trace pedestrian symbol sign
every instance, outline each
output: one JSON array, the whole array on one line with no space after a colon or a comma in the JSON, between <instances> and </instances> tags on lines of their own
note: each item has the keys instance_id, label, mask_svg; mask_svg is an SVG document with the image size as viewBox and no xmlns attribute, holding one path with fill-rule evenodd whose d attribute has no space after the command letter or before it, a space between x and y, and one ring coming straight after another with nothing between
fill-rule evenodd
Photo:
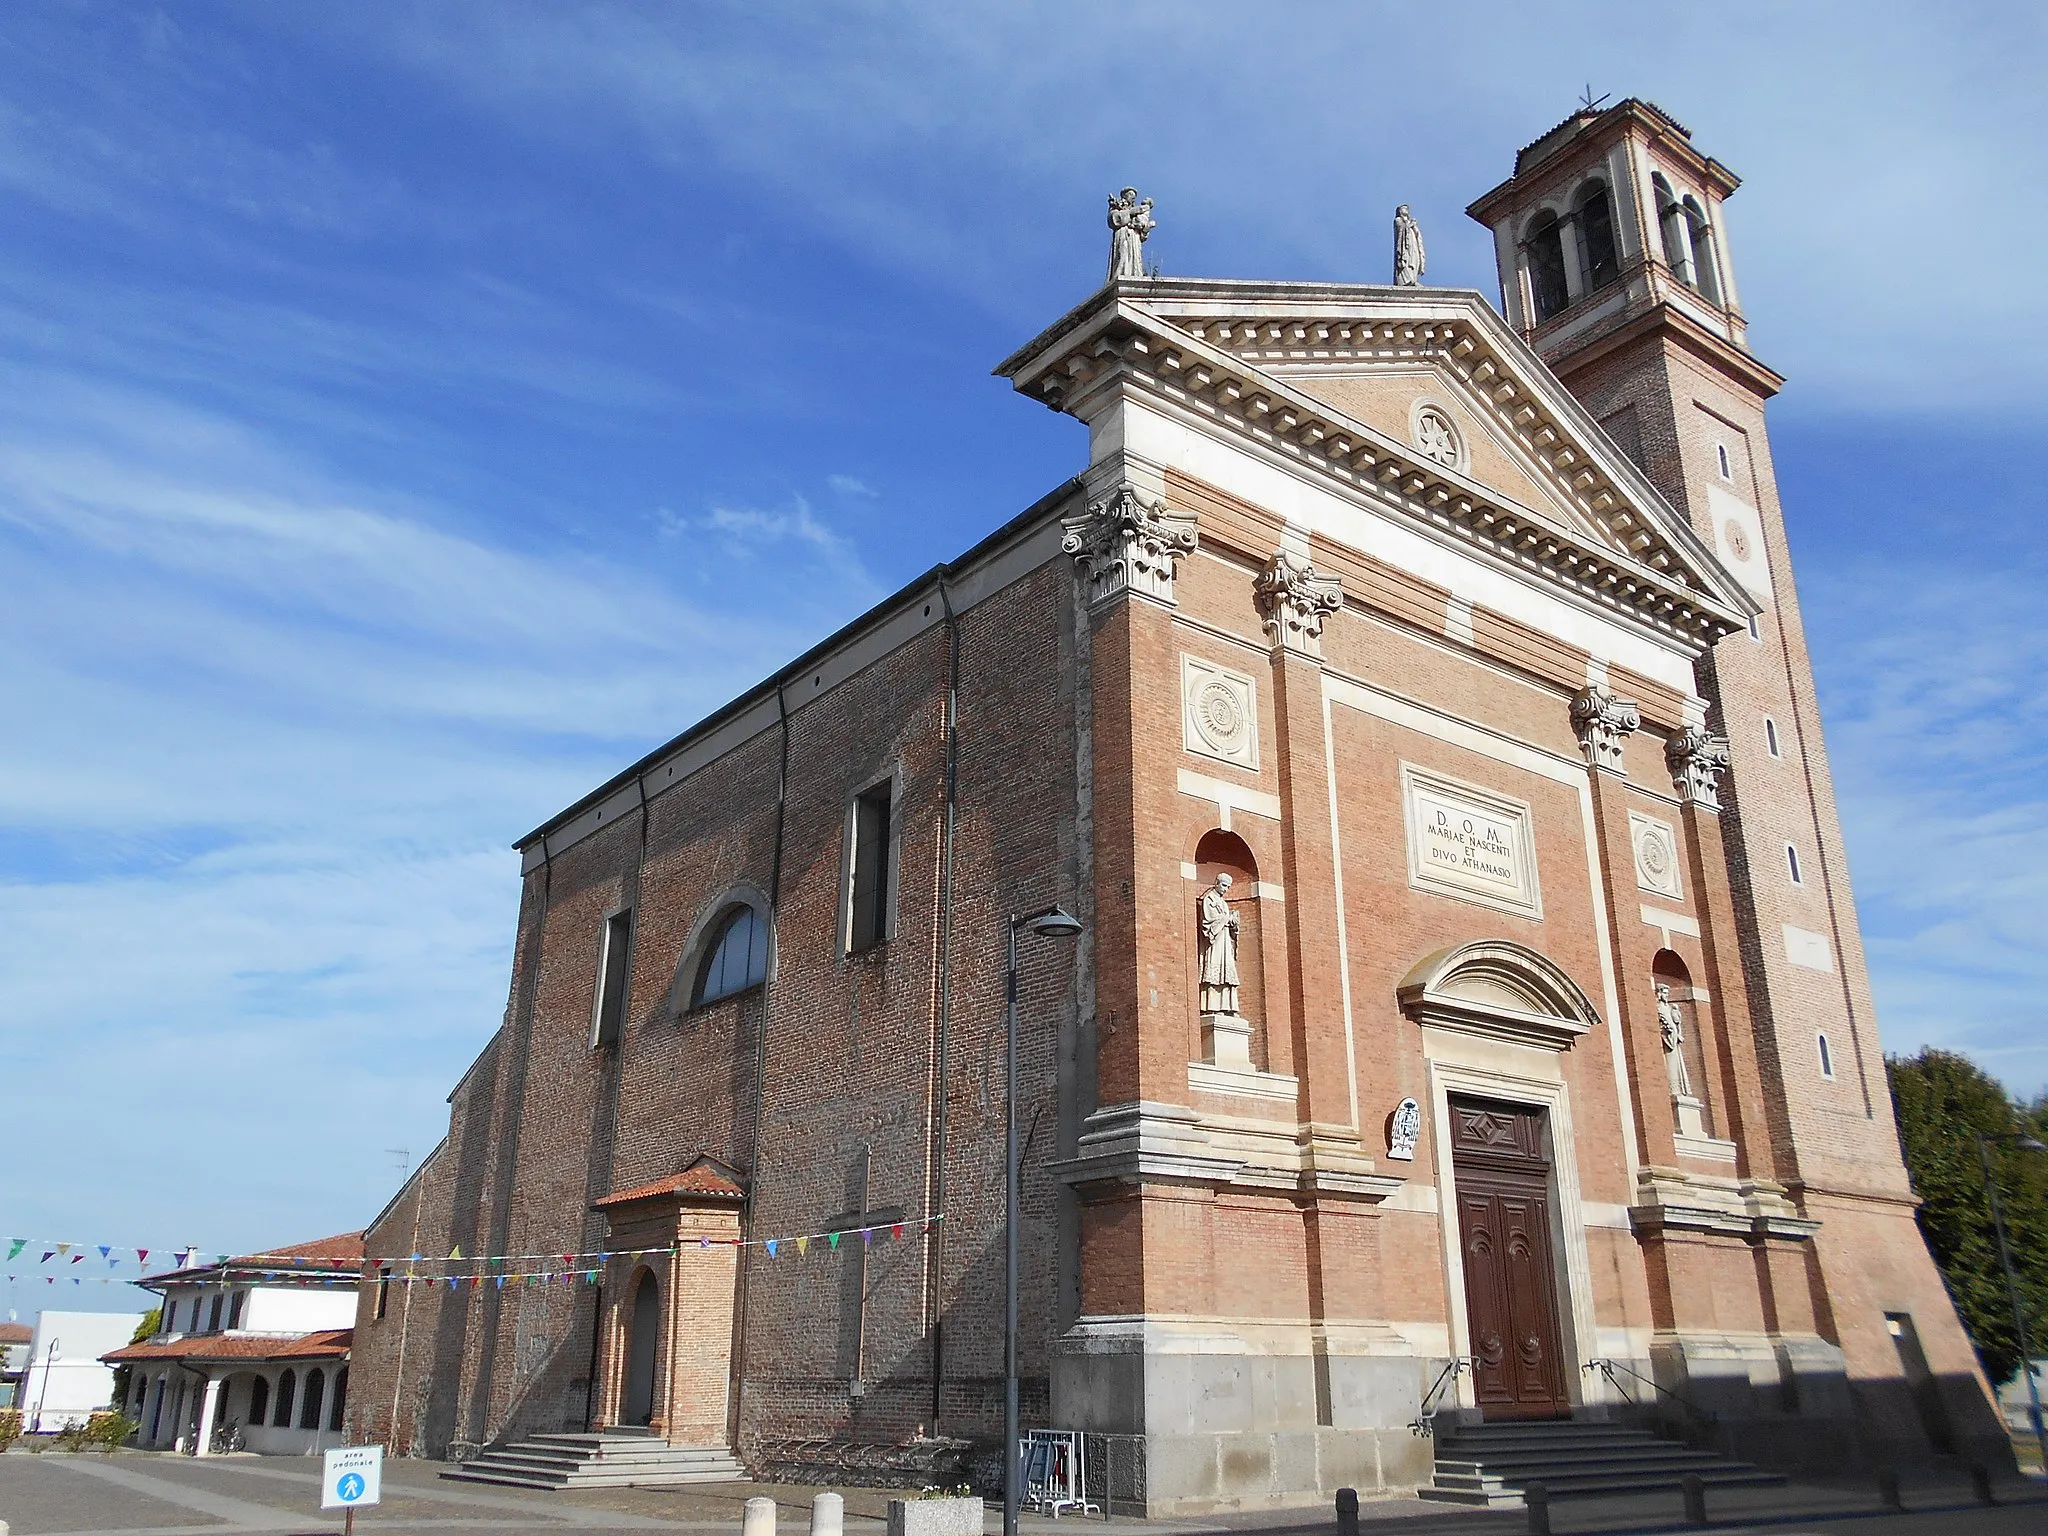
<instances>
[{"instance_id":1,"label":"pedestrian symbol sign","mask_svg":"<svg viewBox=\"0 0 2048 1536\"><path fill-rule=\"evenodd\" d=\"M358 1446L327 1450L324 1457L322 1509L351 1509L374 1505L380 1503L382 1446Z\"/></svg>"}]
</instances>

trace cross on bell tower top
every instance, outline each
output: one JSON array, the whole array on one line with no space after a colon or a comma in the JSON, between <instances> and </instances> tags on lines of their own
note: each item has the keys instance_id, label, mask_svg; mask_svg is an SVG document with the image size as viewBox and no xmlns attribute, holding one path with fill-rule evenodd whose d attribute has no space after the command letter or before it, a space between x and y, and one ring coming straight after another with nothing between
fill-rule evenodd
<instances>
[{"instance_id":1,"label":"cross on bell tower top","mask_svg":"<svg viewBox=\"0 0 2048 1536\"><path fill-rule=\"evenodd\" d=\"M1467 213L1493 230L1505 315L1554 366L1642 317L1659 312L1746 354L1745 331L1721 219L1722 204L1740 183L1732 171L1693 148L1690 132L1658 107L1634 97L1604 107L1589 95L1570 116L1518 153L1513 176L1471 204Z\"/></svg>"}]
</instances>

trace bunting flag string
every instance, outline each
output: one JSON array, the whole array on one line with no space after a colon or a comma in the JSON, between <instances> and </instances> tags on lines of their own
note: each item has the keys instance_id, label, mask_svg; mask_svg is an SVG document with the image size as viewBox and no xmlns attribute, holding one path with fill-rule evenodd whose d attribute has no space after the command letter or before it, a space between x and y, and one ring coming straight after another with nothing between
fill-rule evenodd
<instances>
[{"instance_id":1,"label":"bunting flag string","mask_svg":"<svg viewBox=\"0 0 2048 1536\"><path fill-rule=\"evenodd\" d=\"M767 1238L702 1236L679 1241L674 1248L596 1250L573 1252L465 1255L457 1243L443 1259L420 1253L359 1261L366 1272L399 1283L496 1284L576 1281L595 1283L603 1266L616 1257L637 1258L694 1248L759 1248L772 1260L789 1248L806 1257L814 1240L822 1238L830 1251L839 1252L843 1239L858 1231L864 1249L872 1247L878 1233L901 1242L910 1228L922 1233L944 1221L942 1212L927 1217ZM213 1254L209 1265L233 1265L237 1273L259 1278L263 1284L329 1284L336 1269L357 1267L354 1261L289 1254L258 1253L236 1256ZM5 1261L10 1266L25 1253L40 1249L39 1270L56 1258L64 1270L83 1262L89 1250L99 1253L111 1272L132 1261L138 1277L146 1272L151 1248L10 1237ZM210 1262L196 1247L168 1251L175 1271ZM74 1283L133 1284L133 1278L112 1272L103 1276L64 1275ZM37 1277L9 1269L4 1277L11 1282ZM41 1277L53 1285L60 1276L45 1272ZM325 1274L306 1274L315 1267Z\"/></svg>"}]
</instances>

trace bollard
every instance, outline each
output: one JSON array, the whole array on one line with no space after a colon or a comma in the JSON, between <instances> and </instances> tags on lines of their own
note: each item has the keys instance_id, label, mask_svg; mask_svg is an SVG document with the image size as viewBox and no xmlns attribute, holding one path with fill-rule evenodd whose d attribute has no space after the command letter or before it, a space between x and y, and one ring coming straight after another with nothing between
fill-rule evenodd
<instances>
[{"instance_id":1,"label":"bollard","mask_svg":"<svg viewBox=\"0 0 2048 1536\"><path fill-rule=\"evenodd\" d=\"M1359 1497L1355 1488L1345 1487L1337 1491L1335 1505L1338 1536L1359 1536Z\"/></svg>"},{"instance_id":2,"label":"bollard","mask_svg":"<svg viewBox=\"0 0 2048 1536\"><path fill-rule=\"evenodd\" d=\"M1705 1526L1709 1523L1706 1508L1706 1484L1700 1474L1688 1473L1682 1477L1681 1483L1684 1505L1684 1517L1687 1524L1696 1527Z\"/></svg>"},{"instance_id":3,"label":"bollard","mask_svg":"<svg viewBox=\"0 0 2048 1536\"><path fill-rule=\"evenodd\" d=\"M746 1499L744 1510L742 1536L775 1536L777 1520L777 1507L773 1499L763 1496L757 1496Z\"/></svg>"},{"instance_id":4,"label":"bollard","mask_svg":"<svg viewBox=\"0 0 2048 1536\"><path fill-rule=\"evenodd\" d=\"M826 1491L816 1495L812 1502L810 1536L843 1536L844 1520L843 1497L836 1492Z\"/></svg>"},{"instance_id":5,"label":"bollard","mask_svg":"<svg viewBox=\"0 0 2048 1536\"><path fill-rule=\"evenodd\" d=\"M1880 1501L1885 1508L1896 1511L1903 1511L1905 1507L1903 1501L1899 1475L1894 1469L1884 1468L1878 1472L1877 1477Z\"/></svg>"},{"instance_id":6,"label":"bollard","mask_svg":"<svg viewBox=\"0 0 2048 1536\"><path fill-rule=\"evenodd\" d=\"M1997 1500L1993 1490L1990 1471L1988 1467L1981 1463L1972 1463L1970 1469L1971 1482L1974 1497L1982 1504L1989 1506L1997 1504Z\"/></svg>"},{"instance_id":7,"label":"bollard","mask_svg":"<svg viewBox=\"0 0 2048 1536\"><path fill-rule=\"evenodd\" d=\"M1533 1482L1526 1487L1524 1494L1528 1515L1528 1530L1531 1536L1550 1536L1549 1494L1546 1485L1541 1482Z\"/></svg>"}]
</instances>

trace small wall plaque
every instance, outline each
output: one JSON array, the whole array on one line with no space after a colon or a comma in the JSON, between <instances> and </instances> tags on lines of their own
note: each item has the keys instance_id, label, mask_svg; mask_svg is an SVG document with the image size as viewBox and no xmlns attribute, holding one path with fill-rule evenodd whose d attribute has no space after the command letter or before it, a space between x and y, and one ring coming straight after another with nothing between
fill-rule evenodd
<instances>
[{"instance_id":1,"label":"small wall plaque","mask_svg":"<svg viewBox=\"0 0 2048 1536\"><path fill-rule=\"evenodd\" d=\"M1390 1118L1388 1158L1412 1161L1415 1155L1415 1145L1421 1129L1421 1116L1419 1104L1413 1097L1402 1099Z\"/></svg>"}]
</instances>

